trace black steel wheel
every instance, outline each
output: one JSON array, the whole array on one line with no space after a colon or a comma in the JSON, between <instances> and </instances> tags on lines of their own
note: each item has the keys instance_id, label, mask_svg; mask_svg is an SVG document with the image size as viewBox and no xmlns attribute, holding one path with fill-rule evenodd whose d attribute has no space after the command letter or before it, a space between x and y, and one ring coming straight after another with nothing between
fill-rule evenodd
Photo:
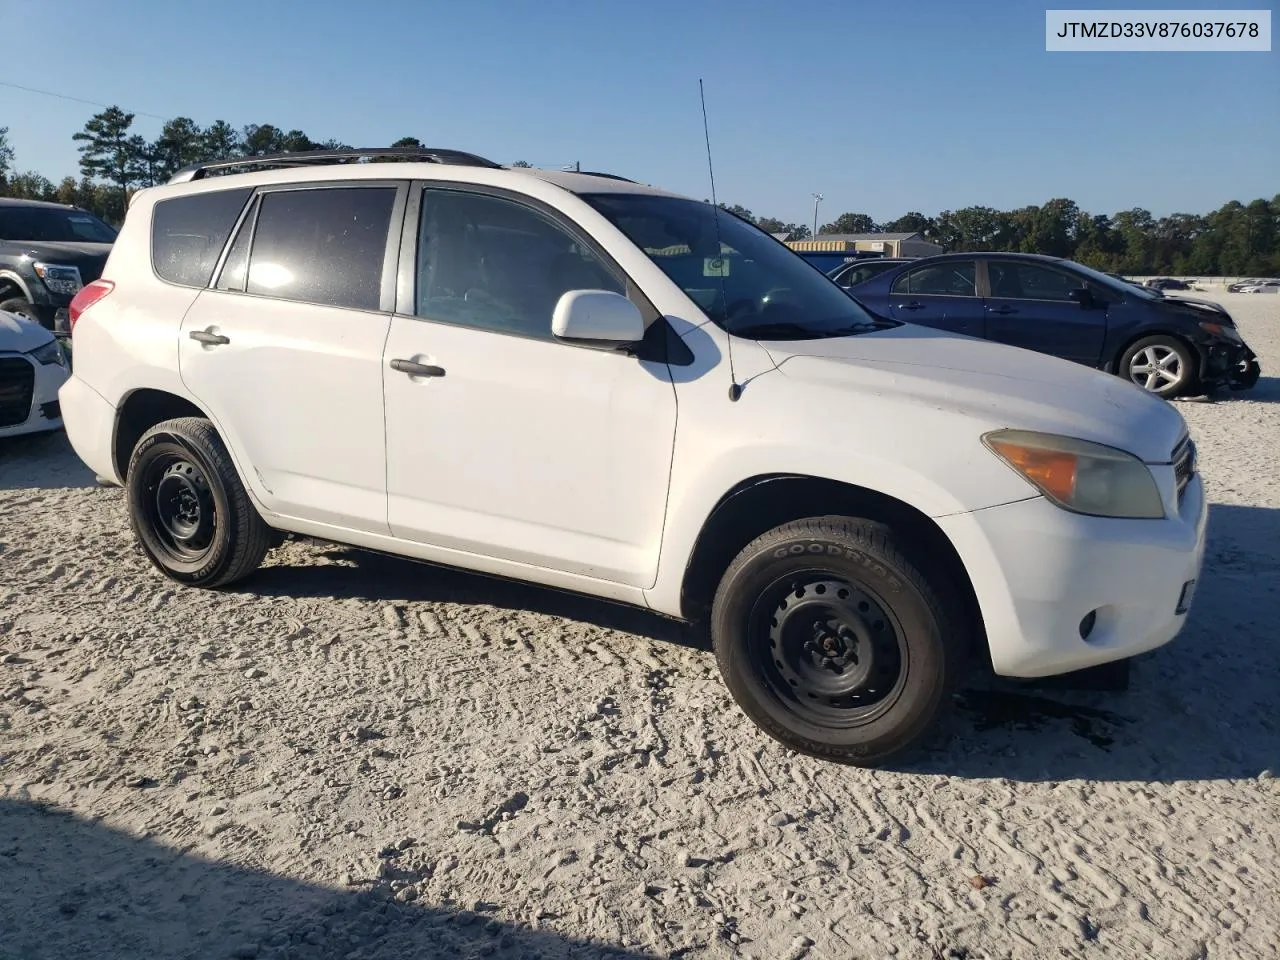
<instances>
[{"instance_id":1,"label":"black steel wheel","mask_svg":"<svg viewBox=\"0 0 1280 960\"><path fill-rule=\"evenodd\" d=\"M174 561L188 563L198 561L207 555L213 545L217 519L216 505L207 479L200 467L183 451L167 450L147 461L144 468L147 474L139 479L145 490L147 511L145 521L151 525L159 545Z\"/></svg>"},{"instance_id":2,"label":"black steel wheel","mask_svg":"<svg viewBox=\"0 0 1280 960\"><path fill-rule=\"evenodd\" d=\"M209 587L222 586L248 575L259 566L270 545L273 531L265 525L241 482L226 447L208 420L182 417L156 425L141 437L131 456L125 485L131 526L142 549L157 568L171 578L185 584Z\"/></svg>"},{"instance_id":3,"label":"black steel wheel","mask_svg":"<svg viewBox=\"0 0 1280 960\"><path fill-rule=\"evenodd\" d=\"M711 617L712 644L726 685L743 711L771 737L800 752L850 764L873 767L918 745L931 730L960 671L967 644L964 625L947 583L932 584L883 524L846 517L820 517L793 522L771 530L747 545L729 566L717 590Z\"/></svg>"},{"instance_id":4,"label":"black steel wheel","mask_svg":"<svg viewBox=\"0 0 1280 960\"><path fill-rule=\"evenodd\" d=\"M815 571L801 576L781 578L760 594L751 611L748 628L753 657L761 664L763 677L774 696L791 704L793 710L818 725L845 729L870 722L890 708L904 685L910 655L895 617L872 592L851 582Z\"/></svg>"}]
</instances>

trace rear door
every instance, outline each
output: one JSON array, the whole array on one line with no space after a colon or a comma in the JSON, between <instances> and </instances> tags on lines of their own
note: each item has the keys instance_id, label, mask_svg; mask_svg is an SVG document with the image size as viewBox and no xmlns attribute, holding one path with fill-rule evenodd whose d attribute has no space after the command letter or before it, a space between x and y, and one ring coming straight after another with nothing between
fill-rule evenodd
<instances>
[{"instance_id":1,"label":"rear door","mask_svg":"<svg viewBox=\"0 0 1280 960\"><path fill-rule=\"evenodd\" d=\"M894 281L889 298L889 310L891 318L979 338L983 335L984 313L982 300L978 295L976 280L976 261L971 259L957 259L924 264L903 273Z\"/></svg>"},{"instance_id":2,"label":"rear door","mask_svg":"<svg viewBox=\"0 0 1280 960\"><path fill-rule=\"evenodd\" d=\"M211 415L232 450L245 479L270 511L347 528L387 534L382 356L395 294L395 266L407 184L382 180L263 188L243 220L212 288L202 291L182 321L179 364L184 384Z\"/></svg>"},{"instance_id":3,"label":"rear door","mask_svg":"<svg viewBox=\"0 0 1280 960\"><path fill-rule=\"evenodd\" d=\"M1092 366L1099 364L1107 330L1107 303L1101 299L1085 304L1068 298L1070 291L1088 287L1085 278L1047 263L988 257L986 261L988 295L985 299L987 339L1033 350Z\"/></svg>"}]
</instances>

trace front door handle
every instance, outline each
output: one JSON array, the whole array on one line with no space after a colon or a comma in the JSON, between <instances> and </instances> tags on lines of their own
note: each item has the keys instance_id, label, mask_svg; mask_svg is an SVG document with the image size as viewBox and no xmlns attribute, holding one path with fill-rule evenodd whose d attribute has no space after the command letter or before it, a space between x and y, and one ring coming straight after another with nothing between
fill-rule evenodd
<instances>
[{"instance_id":1,"label":"front door handle","mask_svg":"<svg viewBox=\"0 0 1280 960\"><path fill-rule=\"evenodd\" d=\"M211 330L195 330L190 332L190 338L206 345L224 345L230 343L230 339L224 335L212 333Z\"/></svg>"},{"instance_id":2,"label":"front door handle","mask_svg":"<svg viewBox=\"0 0 1280 960\"><path fill-rule=\"evenodd\" d=\"M1017 309L1007 305L1003 305L997 308L987 308L992 313L998 315L1005 315L1017 313Z\"/></svg>"},{"instance_id":3,"label":"front door handle","mask_svg":"<svg viewBox=\"0 0 1280 960\"><path fill-rule=\"evenodd\" d=\"M914 301L907 303L898 305L898 309L914 311L915 310L923 309L925 305L916 301Z\"/></svg>"},{"instance_id":4,"label":"front door handle","mask_svg":"<svg viewBox=\"0 0 1280 960\"><path fill-rule=\"evenodd\" d=\"M389 362L392 369L406 374L413 377L444 377L446 372L441 366L423 364L404 359L394 359Z\"/></svg>"}]
</instances>

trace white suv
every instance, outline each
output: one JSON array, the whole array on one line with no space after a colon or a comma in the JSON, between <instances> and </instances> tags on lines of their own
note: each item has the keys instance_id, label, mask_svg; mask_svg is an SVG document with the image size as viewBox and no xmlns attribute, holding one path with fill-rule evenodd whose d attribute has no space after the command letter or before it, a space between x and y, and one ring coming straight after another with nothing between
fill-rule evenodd
<instances>
[{"instance_id":1,"label":"white suv","mask_svg":"<svg viewBox=\"0 0 1280 960\"><path fill-rule=\"evenodd\" d=\"M284 531L619 600L708 625L719 666L737 703L764 731L796 750L846 762L874 765L916 742L930 728L969 655L987 653L997 674L1034 678L1126 658L1170 641L1183 625L1203 554L1206 500L1183 419L1172 406L1123 380L1045 355L873 317L826 277L769 235L711 205L610 176L508 168L456 151L365 151L222 162L188 170L136 196L103 274L72 305L75 372L60 394L69 440L90 469L126 488L130 523L143 550L169 578L217 588L251 574Z\"/></svg>"}]
</instances>

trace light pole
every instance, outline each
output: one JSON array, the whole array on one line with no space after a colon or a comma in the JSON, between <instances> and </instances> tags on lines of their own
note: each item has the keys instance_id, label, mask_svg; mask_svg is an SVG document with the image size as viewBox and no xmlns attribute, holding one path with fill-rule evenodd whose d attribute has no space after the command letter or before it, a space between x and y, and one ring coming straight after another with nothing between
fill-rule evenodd
<instances>
[{"instance_id":1,"label":"light pole","mask_svg":"<svg viewBox=\"0 0 1280 960\"><path fill-rule=\"evenodd\" d=\"M816 239L818 226L818 205L824 198L822 194L818 193L813 193L812 196L814 200L814 206L813 229L812 236Z\"/></svg>"}]
</instances>

